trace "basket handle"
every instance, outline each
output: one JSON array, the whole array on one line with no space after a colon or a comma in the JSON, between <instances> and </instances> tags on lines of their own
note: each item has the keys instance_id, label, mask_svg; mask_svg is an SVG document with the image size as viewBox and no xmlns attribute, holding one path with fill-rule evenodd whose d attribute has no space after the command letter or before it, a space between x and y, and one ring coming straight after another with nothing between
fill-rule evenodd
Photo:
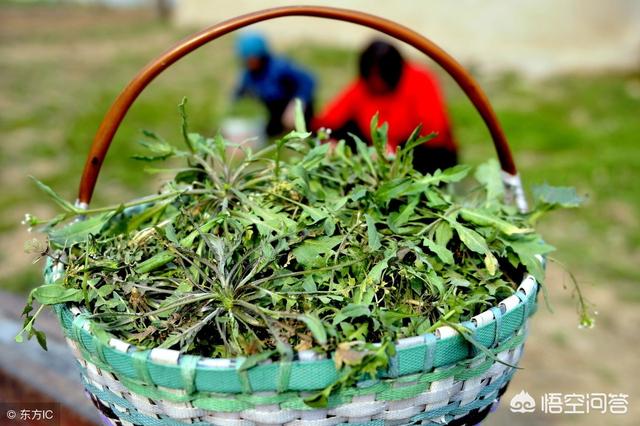
<instances>
[{"instance_id":1,"label":"basket handle","mask_svg":"<svg viewBox=\"0 0 640 426\"><path fill-rule=\"evenodd\" d=\"M205 44L237 29L259 22L285 16L307 16L325 18L354 23L377 30L413 46L436 62L454 79L470 100L481 116L489 130L503 171L512 177L517 177L517 172L508 143L495 114L486 96L472 77L457 61L435 44L415 31L389 20L354 10L316 6L288 6L263 10L230 19L205 29L182 40L145 66L131 81L119 95L109 109L98 129L86 160L79 188L78 205L86 208L90 202L102 164L114 136L129 108L149 83L164 70L184 56Z\"/></svg>"}]
</instances>

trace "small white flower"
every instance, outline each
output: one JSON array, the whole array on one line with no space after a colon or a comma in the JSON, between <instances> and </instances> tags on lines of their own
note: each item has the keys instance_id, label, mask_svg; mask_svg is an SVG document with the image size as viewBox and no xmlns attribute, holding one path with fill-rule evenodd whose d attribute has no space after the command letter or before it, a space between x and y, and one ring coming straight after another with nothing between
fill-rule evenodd
<instances>
[{"instance_id":1,"label":"small white flower","mask_svg":"<svg viewBox=\"0 0 640 426\"><path fill-rule=\"evenodd\" d=\"M24 215L24 219L21 222L22 225L26 225L31 223L33 219L33 216L30 214L28 213Z\"/></svg>"}]
</instances>

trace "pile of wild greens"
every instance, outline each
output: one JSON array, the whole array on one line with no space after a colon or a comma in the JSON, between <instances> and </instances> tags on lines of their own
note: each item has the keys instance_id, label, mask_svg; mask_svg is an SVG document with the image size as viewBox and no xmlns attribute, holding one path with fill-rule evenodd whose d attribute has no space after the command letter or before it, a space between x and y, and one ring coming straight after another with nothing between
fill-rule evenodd
<instances>
[{"instance_id":1,"label":"pile of wild greens","mask_svg":"<svg viewBox=\"0 0 640 426\"><path fill-rule=\"evenodd\" d=\"M504 190L496 160L479 166L461 186L467 187L464 196L455 195L452 186L472 172L466 165L423 176L412 168L413 148L425 142L418 128L392 159L385 155L387 127L372 120L372 147L355 138L355 153L344 142L324 143L307 133L300 118L297 130L257 154L217 137L209 138L188 131L182 103L184 151L147 131L144 145L151 154L137 158L149 162L178 156L186 163L158 194L118 206L82 211L60 198L42 183L37 182L65 211L48 222L29 217L30 224L39 226L48 236L49 244L42 252L64 265L64 277L57 282L34 289L28 301L24 332L44 342L44 335L33 328L32 299L46 305L73 301L90 313L94 322L114 336L143 348L174 348L186 353L215 357L253 356L289 356L297 350L336 351L337 366L348 365L383 365L395 339L430 332L445 324L456 324L472 317L512 294L527 272L543 282L543 267L538 257L554 250L532 228L540 214L558 207L576 206L580 200L572 189L544 186L536 189L533 209L526 214L503 202ZM72 220L79 214L85 215L82 221Z\"/></svg>"}]
</instances>

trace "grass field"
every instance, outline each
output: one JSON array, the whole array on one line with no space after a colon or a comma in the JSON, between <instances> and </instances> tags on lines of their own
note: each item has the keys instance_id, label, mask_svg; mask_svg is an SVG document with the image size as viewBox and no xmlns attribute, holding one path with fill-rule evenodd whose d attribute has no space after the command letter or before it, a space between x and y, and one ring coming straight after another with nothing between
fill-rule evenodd
<instances>
[{"instance_id":1,"label":"grass field","mask_svg":"<svg viewBox=\"0 0 640 426\"><path fill-rule=\"evenodd\" d=\"M640 185L640 74L570 75L532 82L511 75L477 76L497 111L513 149L524 182L575 186L589 198L584 208L551 216L542 226L549 241L560 249L556 256L574 272L599 313L596 329L579 332L570 293L561 289L568 279L559 268L552 266L548 277L555 314L543 310L537 315L523 365L508 395L525 388L534 396L547 392L609 392L630 394L630 415L610 419L603 416L536 416L517 418L517 424L638 424L640 408L633 372L637 370L640 338L632 325L640 320ZM147 61L190 31L163 26L143 12L116 13L100 10L0 5L0 184L0 287L23 293L39 282L39 269L22 250L23 242L30 237L19 224L25 212L46 216L55 212L26 176L35 175L70 199L74 199L86 151L102 116L118 92ZM178 101L187 95L193 130L211 134L226 110L237 67L228 37L185 58L157 79L134 105L115 138L96 191L95 204L113 203L151 192L158 181L142 172L140 165L130 159L143 127L175 140L179 137ZM328 100L354 73L356 53L326 46L291 46L286 53L315 70L320 78L319 105ZM475 164L493 155L487 131L467 100L448 78L443 78L457 137L461 143L463 160ZM509 424L515 417L503 409L488 424Z\"/></svg>"}]
</instances>

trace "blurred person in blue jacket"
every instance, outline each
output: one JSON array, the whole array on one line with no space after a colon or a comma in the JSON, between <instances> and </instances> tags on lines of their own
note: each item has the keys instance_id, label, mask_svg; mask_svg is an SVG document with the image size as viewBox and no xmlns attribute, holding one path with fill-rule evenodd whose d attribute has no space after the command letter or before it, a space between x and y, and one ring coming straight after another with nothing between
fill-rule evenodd
<instances>
[{"instance_id":1,"label":"blurred person in blue jacket","mask_svg":"<svg viewBox=\"0 0 640 426\"><path fill-rule=\"evenodd\" d=\"M302 103L306 121L310 123L313 113L313 103L315 84L315 79L311 73L301 68L287 59L273 54L269 49L266 39L261 34L254 32L245 32L240 34L236 42L236 52L242 62L244 68L234 94L236 99L247 95L258 99L268 108L269 116L266 131L269 136L274 136L288 130L293 129L295 120L295 98L300 99Z\"/></svg>"}]
</instances>

